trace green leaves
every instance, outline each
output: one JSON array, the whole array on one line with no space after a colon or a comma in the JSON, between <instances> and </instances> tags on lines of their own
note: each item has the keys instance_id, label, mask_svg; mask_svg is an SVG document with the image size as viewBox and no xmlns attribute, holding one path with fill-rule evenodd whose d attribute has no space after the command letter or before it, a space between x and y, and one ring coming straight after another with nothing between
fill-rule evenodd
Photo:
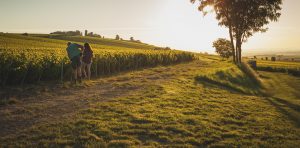
<instances>
[{"instance_id":1,"label":"green leaves","mask_svg":"<svg viewBox=\"0 0 300 148\"><path fill-rule=\"evenodd\" d=\"M281 14L280 12L281 8L282 0L198 0L200 2L198 10L204 13L204 16L207 12L205 8L212 6L216 14L216 18L219 22L218 24L225 27L229 28L230 36L232 43L233 48L237 54L233 54L237 57L233 58L239 63L241 62L241 51L242 43L247 41L247 39L257 32L266 32L268 28L264 27L272 21L277 21ZM196 0L191 0L192 4L196 2ZM236 44L234 48L234 40Z\"/></svg>"},{"instance_id":2,"label":"green leaves","mask_svg":"<svg viewBox=\"0 0 300 148\"><path fill-rule=\"evenodd\" d=\"M213 46L216 50L216 54L217 52L221 57L226 58L230 58L228 57L232 56L232 52L231 43L229 40L223 38L219 38L219 39L214 42L213 41Z\"/></svg>"}]
</instances>

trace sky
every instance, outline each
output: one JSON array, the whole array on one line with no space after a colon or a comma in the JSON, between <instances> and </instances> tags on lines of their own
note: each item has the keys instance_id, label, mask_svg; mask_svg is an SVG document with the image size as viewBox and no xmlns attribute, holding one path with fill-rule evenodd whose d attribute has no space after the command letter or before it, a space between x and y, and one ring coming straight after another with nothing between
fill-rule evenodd
<instances>
[{"instance_id":1,"label":"sky","mask_svg":"<svg viewBox=\"0 0 300 148\"><path fill-rule=\"evenodd\" d=\"M212 42L218 38L228 38L228 29L217 25L218 24L213 13L204 17L197 9L197 4L191 4L189 0L0 0L0 32L21 33L27 32L30 33L48 33L59 30L63 31L74 30L79 30L81 31L88 30L106 37L113 38L118 34L124 39L128 39L132 36L137 39L150 44L164 47L168 46L172 48L184 50L214 53ZM293 50L300 51L300 28L300 20L298 14L300 14L300 0L283 0L283 6L282 15L278 22L268 24L269 29L267 33L259 33L250 38L247 43L244 43L243 48L245 52L258 50L262 51L273 50Z\"/></svg>"}]
</instances>

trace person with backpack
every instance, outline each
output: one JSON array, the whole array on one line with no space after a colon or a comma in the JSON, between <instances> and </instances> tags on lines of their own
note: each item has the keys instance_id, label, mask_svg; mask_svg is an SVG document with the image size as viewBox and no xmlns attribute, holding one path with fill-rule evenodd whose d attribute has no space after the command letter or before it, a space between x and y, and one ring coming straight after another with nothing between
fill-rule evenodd
<instances>
[{"instance_id":1,"label":"person with backpack","mask_svg":"<svg viewBox=\"0 0 300 148\"><path fill-rule=\"evenodd\" d=\"M92 63L93 53L91 46L90 47L89 43L85 43L84 46L83 55L82 62L83 60L82 69L83 73L86 79L87 77L89 81L90 80L91 74L91 67Z\"/></svg>"},{"instance_id":2,"label":"person with backpack","mask_svg":"<svg viewBox=\"0 0 300 148\"><path fill-rule=\"evenodd\" d=\"M68 42L67 44L67 48L66 48L68 55L68 56L71 61L71 65L73 69L74 79L74 83L76 84L78 80L81 84L81 67L82 63L81 62L81 58L83 47L84 46L74 43Z\"/></svg>"}]
</instances>

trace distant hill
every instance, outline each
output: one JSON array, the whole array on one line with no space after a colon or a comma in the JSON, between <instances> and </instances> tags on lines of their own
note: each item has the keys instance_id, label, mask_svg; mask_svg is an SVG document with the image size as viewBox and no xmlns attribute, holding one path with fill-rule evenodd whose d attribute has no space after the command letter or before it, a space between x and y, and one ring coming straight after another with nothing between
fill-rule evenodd
<instances>
[{"instance_id":1,"label":"distant hill","mask_svg":"<svg viewBox=\"0 0 300 148\"><path fill-rule=\"evenodd\" d=\"M264 49L266 50L260 49L262 50L248 50L244 52L243 56L248 57L252 57L256 56L257 58L274 57L278 57L283 61L288 61L292 59L295 61L300 61L300 50L278 50Z\"/></svg>"},{"instance_id":2,"label":"distant hill","mask_svg":"<svg viewBox=\"0 0 300 148\"><path fill-rule=\"evenodd\" d=\"M157 48L156 46L147 44L145 43L139 43L126 40L118 40L107 38L94 37L84 36L71 36L52 34L32 34L29 36L41 37L46 38L63 40L67 41L78 42L86 42L94 44L104 45L109 46L113 46L129 48L142 49L153 49Z\"/></svg>"}]
</instances>

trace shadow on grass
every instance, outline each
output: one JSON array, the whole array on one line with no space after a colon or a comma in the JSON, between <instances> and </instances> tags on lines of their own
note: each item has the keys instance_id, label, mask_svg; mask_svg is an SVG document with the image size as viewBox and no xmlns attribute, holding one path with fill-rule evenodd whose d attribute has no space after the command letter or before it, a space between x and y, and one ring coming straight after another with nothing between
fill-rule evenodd
<instances>
[{"instance_id":1,"label":"shadow on grass","mask_svg":"<svg viewBox=\"0 0 300 148\"><path fill-rule=\"evenodd\" d=\"M271 97L278 102L279 102L285 105L294 110L298 112L300 112L300 105L294 104L284 99L279 98L275 97Z\"/></svg>"},{"instance_id":2,"label":"shadow on grass","mask_svg":"<svg viewBox=\"0 0 300 148\"><path fill-rule=\"evenodd\" d=\"M206 77L199 76L195 78L196 82L196 83L200 83L205 85L206 86L211 87L215 87L228 90L228 91L233 92L241 93L245 93L244 91L238 88L231 86L227 84L222 83L217 81L215 81Z\"/></svg>"},{"instance_id":3,"label":"shadow on grass","mask_svg":"<svg viewBox=\"0 0 300 148\"><path fill-rule=\"evenodd\" d=\"M223 89L224 89L237 92L242 94L253 95L260 95L262 94L261 90L261 86L252 81L253 80L245 75L237 73L238 72L234 69L229 69L231 70L224 70L218 71L215 73L208 75L200 75L195 77L195 82L197 83L208 84L216 87L220 87Z\"/></svg>"},{"instance_id":4,"label":"shadow on grass","mask_svg":"<svg viewBox=\"0 0 300 148\"><path fill-rule=\"evenodd\" d=\"M276 109L285 115L291 120L292 120L297 127L300 128L300 106L298 105L293 104L282 99L274 97L266 97L266 100L272 104L272 105L276 107Z\"/></svg>"},{"instance_id":5,"label":"shadow on grass","mask_svg":"<svg viewBox=\"0 0 300 148\"><path fill-rule=\"evenodd\" d=\"M263 91L262 87L251 82L251 79L246 78L248 77L238 76L233 74L221 72L217 72L214 74L209 76L205 75L195 77L195 83L200 83L205 85L206 86L218 88L227 90L231 92L234 92L247 95L255 95L265 97L268 102L275 107L280 112L287 116L299 129L300 125L300 105L294 104L284 99L279 98L271 96L264 91Z\"/></svg>"}]
</instances>

